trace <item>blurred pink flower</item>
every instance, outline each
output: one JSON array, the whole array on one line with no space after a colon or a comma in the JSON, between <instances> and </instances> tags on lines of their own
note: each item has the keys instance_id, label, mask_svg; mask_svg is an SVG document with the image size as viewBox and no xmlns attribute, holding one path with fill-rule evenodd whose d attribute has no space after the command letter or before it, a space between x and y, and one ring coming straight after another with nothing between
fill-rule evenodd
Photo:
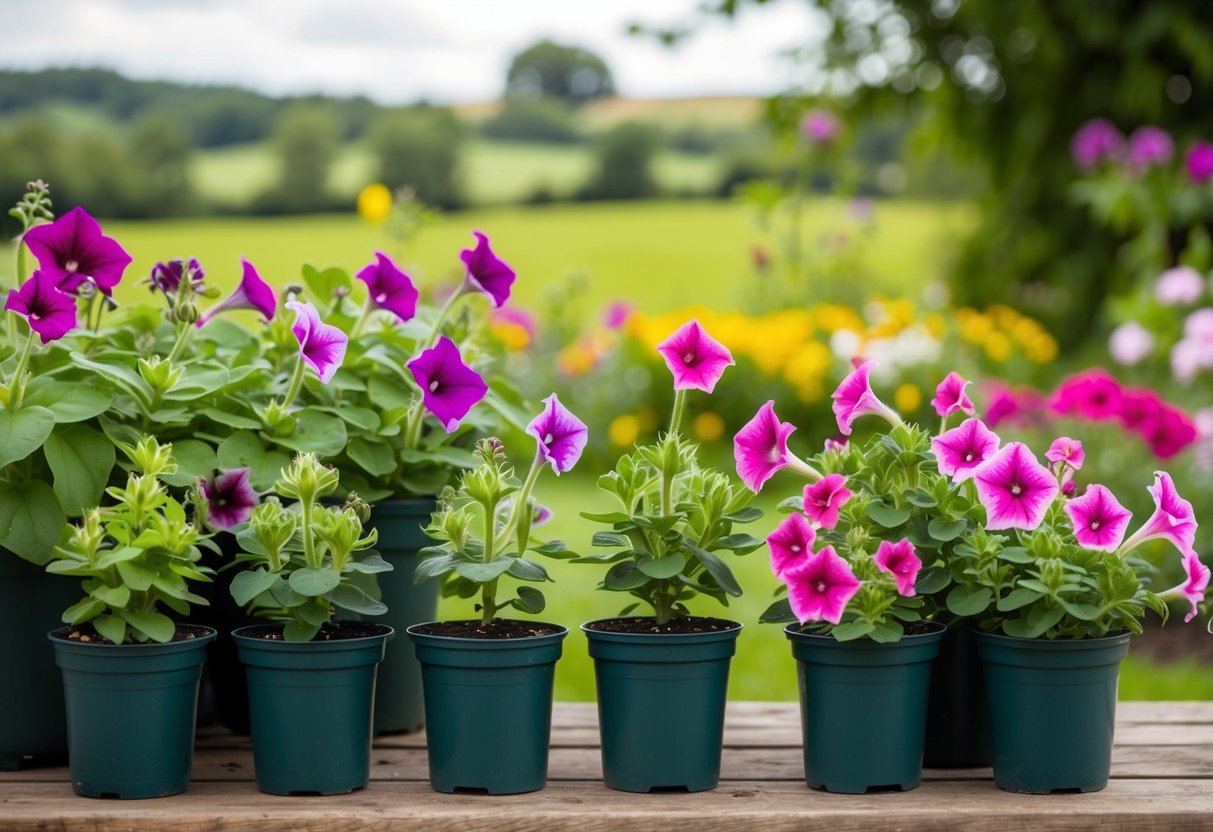
<instances>
[{"instance_id":1,"label":"blurred pink flower","mask_svg":"<svg viewBox=\"0 0 1213 832\"><path fill-rule=\"evenodd\" d=\"M1189 181L1194 184L1204 184L1213 178L1213 145L1204 140L1197 140L1189 150L1186 157L1186 167Z\"/></svg>"},{"instance_id":2,"label":"blurred pink flower","mask_svg":"<svg viewBox=\"0 0 1213 832\"><path fill-rule=\"evenodd\" d=\"M608 329L617 330L623 327L631 316L635 311L635 305L627 301L615 301L607 306L603 314L603 323Z\"/></svg>"},{"instance_id":3,"label":"blurred pink flower","mask_svg":"<svg viewBox=\"0 0 1213 832\"><path fill-rule=\"evenodd\" d=\"M1149 355L1155 345L1155 337L1137 321L1129 321L1117 327L1109 337L1108 347L1113 360L1122 365L1131 366L1138 364Z\"/></svg>"},{"instance_id":4,"label":"blurred pink flower","mask_svg":"<svg viewBox=\"0 0 1213 832\"><path fill-rule=\"evenodd\" d=\"M1168 132L1154 125L1143 125L1135 130L1129 137L1126 161L1130 167L1143 170L1155 165L1162 165L1170 161L1174 153L1174 141Z\"/></svg>"},{"instance_id":5,"label":"blurred pink flower","mask_svg":"<svg viewBox=\"0 0 1213 832\"><path fill-rule=\"evenodd\" d=\"M1054 412L1064 415L1077 415L1084 418L1099 421L1115 418L1119 414L1122 391L1120 384L1102 368L1093 368L1066 378L1055 392L1050 400L1050 405Z\"/></svg>"},{"instance_id":6,"label":"blurred pink flower","mask_svg":"<svg viewBox=\"0 0 1213 832\"><path fill-rule=\"evenodd\" d=\"M1104 160L1114 160L1120 157L1124 150L1124 137L1116 127L1105 119L1097 118L1089 121L1082 125L1071 139L1071 154L1079 169L1088 170Z\"/></svg>"},{"instance_id":7,"label":"blurred pink flower","mask_svg":"<svg viewBox=\"0 0 1213 832\"><path fill-rule=\"evenodd\" d=\"M1184 334L1185 338L1213 348L1213 307L1205 307L1192 312L1184 322Z\"/></svg>"},{"instance_id":8,"label":"blurred pink flower","mask_svg":"<svg viewBox=\"0 0 1213 832\"><path fill-rule=\"evenodd\" d=\"M931 403L939 416L945 419L959 411L971 416L975 411L973 403L966 392L966 388L971 382L963 378L953 370L939 384L936 389L936 394Z\"/></svg>"},{"instance_id":9,"label":"blurred pink flower","mask_svg":"<svg viewBox=\"0 0 1213 832\"><path fill-rule=\"evenodd\" d=\"M839 134L841 126L836 116L828 110L815 109L809 111L803 118L801 122L801 131L804 138L815 144L823 145L831 143Z\"/></svg>"},{"instance_id":10,"label":"blurred pink flower","mask_svg":"<svg viewBox=\"0 0 1213 832\"><path fill-rule=\"evenodd\" d=\"M1155 297L1160 303L1170 306L1186 306L1196 303L1202 296L1204 289L1204 278L1199 272L1188 266L1178 266L1162 272L1155 285Z\"/></svg>"},{"instance_id":11,"label":"blurred pink flower","mask_svg":"<svg viewBox=\"0 0 1213 832\"><path fill-rule=\"evenodd\" d=\"M1199 440L1199 432L1194 421L1185 411L1163 402L1137 429L1142 438L1146 441L1154 455L1160 459L1168 459L1178 454Z\"/></svg>"}]
</instances>

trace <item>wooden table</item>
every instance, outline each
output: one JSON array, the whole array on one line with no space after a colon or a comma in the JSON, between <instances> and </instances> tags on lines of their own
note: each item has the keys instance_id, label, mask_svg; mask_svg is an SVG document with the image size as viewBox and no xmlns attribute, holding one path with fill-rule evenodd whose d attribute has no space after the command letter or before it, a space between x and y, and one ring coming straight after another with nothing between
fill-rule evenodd
<instances>
[{"instance_id":1,"label":"wooden table","mask_svg":"<svg viewBox=\"0 0 1213 832\"><path fill-rule=\"evenodd\" d=\"M1033 796L1007 794L994 787L989 770L927 771L919 790L854 797L810 791L803 782L798 713L794 703L730 703L719 789L709 793L636 795L608 790L602 783L594 705L562 703L555 708L549 786L533 794L504 797L435 794L428 786L423 735L387 737L377 742L372 757L372 781L368 790L335 797L272 797L256 790L249 741L215 729L200 731L190 791L184 795L147 801L100 801L73 796L65 768L0 773L0 830L292 830L447 830L469 832L635 830L639 832L765 832L777 830L979 830L993 832L1090 829L1174 832L1213 829L1213 702L1120 703L1111 783L1106 791L1087 795Z\"/></svg>"}]
</instances>

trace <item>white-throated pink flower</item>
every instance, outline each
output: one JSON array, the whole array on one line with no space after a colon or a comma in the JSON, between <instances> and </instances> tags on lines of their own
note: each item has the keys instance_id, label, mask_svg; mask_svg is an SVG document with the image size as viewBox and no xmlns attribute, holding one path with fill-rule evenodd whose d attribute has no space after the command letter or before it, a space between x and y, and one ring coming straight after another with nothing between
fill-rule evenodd
<instances>
[{"instance_id":1,"label":"white-throated pink flower","mask_svg":"<svg viewBox=\"0 0 1213 832\"><path fill-rule=\"evenodd\" d=\"M1198 613L1198 604L1204 600L1205 594L1210 582L1211 569L1203 564L1195 551L1189 550L1183 554L1183 564L1186 575L1185 580L1177 586L1158 594L1161 598L1169 600L1174 599L1184 599L1190 603L1190 610L1185 616L1185 623L1191 621Z\"/></svg>"},{"instance_id":2,"label":"white-throated pink flower","mask_svg":"<svg viewBox=\"0 0 1213 832\"><path fill-rule=\"evenodd\" d=\"M1023 443L1010 443L976 469L973 473L979 499L987 512L986 528L991 531L1015 528L1030 531L1040 526L1050 505L1059 493L1060 487L1055 478Z\"/></svg>"},{"instance_id":3,"label":"white-throated pink flower","mask_svg":"<svg viewBox=\"0 0 1213 832\"><path fill-rule=\"evenodd\" d=\"M975 469L998 452L1001 439L979 419L970 418L954 428L932 439L931 446L941 474L952 478L954 482L961 482L971 478Z\"/></svg>"},{"instance_id":4,"label":"white-throated pink flower","mask_svg":"<svg viewBox=\"0 0 1213 832\"><path fill-rule=\"evenodd\" d=\"M545 409L527 425L526 432L537 440L539 453L558 475L572 469L579 459L587 443L588 431L586 424L560 403L558 396L554 393L544 399Z\"/></svg>"},{"instance_id":5,"label":"white-throated pink flower","mask_svg":"<svg viewBox=\"0 0 1213 832\"><path fill-rule=\"evenodd\" d=\"M812 554L812 549L816 541L816 532L805 516L799 512L790 515L766 538L770 551L770 563L772 571L777 578L783 579L786 572L803 562Z\"/></svg>"},{"instance_id":6,"label":"white-throated pink flower","mask_svg":"<svg viewBox=\"0 0 1213 832\"><path fill-rule=\"evenodd\" d=\"M251 485L249 479L249 469L246 467L225 471L216 476L200 478L199 485L207 503L208 522L213 528L226 530L249 520L253 510L259 503L258 495Z\"/></svg>"},{"instance_id":7,"label":"white-throated pink flower","mask_svg":"<svg viewBox=\"0 0 1213 832\"><path fill-rule=\"evenodd\" d=\"M1066 503L1065 510L1073 525L1075 536L1081 546L1087 549L1114 552L1123 541L1132 514L1119 503L1112 492L1102 485L1094 484L1087 487L1083 495Z\"/></svg>"},{"instance_id":8,"label":"white-throated pink flower","mask_svg":"<svg viewBox=\"0 0 1213 832\"><path fill-rule=\"evenodd\" d=\"M461 251L460 257L466 268L466 282L473 288L486 294L498 308L504 305L510 296L512 285L516 278L516 273L508 264L493 252L488 236L479 231L472 231L477 242L475 248Z\"/></svg>"},{"instance_id":9,"label":"white-throated pink flower","mask_svg":"<svg viewBox=\"0 0 1213 832\"><path fill-rule=\"evenodd\" d=\"M900 417L886 405L877 398L871 388L869 379L870 373L877 362L870 360L857 365L832 394L833 403L832 407L840 432L845 436L852 434L852 424L859 417L867 414L878 415L895 425L902 423Z\"/></svg>"},{"instance_id":10,"label":"white-throated pink flower","mask_svg":"<svg viewBox=\"0 0 1213 832\"><path fill-rule=\"evenodd\" d=\"M931 403L939 416L945 419L958 412L971 416L975 413L975 406L965 390L970 383L955 372L950 372L939 384L936 389L936 394Z\"/></svg>"},{"instance_id":11,"label":"white-throated pink flower","mask_svg":"<svg viewBox=\"0 0 1213 832\"><path fill-rule=\"evenodd\" d=\"M400 321L406 322L414 318L419 294L409 276L397 267L384 252L375 251L376 261L364 267L356 273L355 277L366 284L371 302L377 306L395 314Z\"/></svg>"},{"instance_id":12,"label":"white-throated pink flower","mask_svg":"<svg viewBox=\"0 0 1213 832\"><path fill-rule=\"evenodd\" d=\"M1148 540L1159 538L1169 540L1180 552L1185 554L1193 549L1197 527L1197 523L1191 503L1179 495L1169 474L1158 470L1155 474L1155 483L1147 488L1155 503L1155 510L1143 525L1125 543L1123 549L1127 551Z\"/></svg>"},{"instance_id":13,"label":"white-throated pink flower","mask_svg":"<svg viewBox=\"0 0 1213 832\"><path fill-rule=\"evenodd\" d=\"M788 465L791 457L787 445L789 437L797 428L790 423L781 422L775 413L774 401L770 400L763 405L752 419L741 428L734 437L734 454L738 476L749 489L757 494L766 482L779 470Z\"/></svg>"},{"instance_id":14,"label":"white-throated pink flower","mask_svg":"<svg viewBox=\"0 0 1213 832\"><path fill-rule=\"evenodd\" d=\"M18 288L8 292L4 308L24 316L33 332L38 334L43 344L63 337L77 325L77 304L75 298L56 287L54 279L43 270L37 270Z\"/></svg>"},{"instance_id":15,"label":"white-throated pink flower","mask_svg":"<svg viewBox=\"0 0 1213 832\"><path fill-rule=\"evenodd\" d=\"M1051 462L1057 464L1063 463L1076 470L1081 469L1085 458L1085 452L1081 441L1066 437L1061 437L1053 441L1045 456Z\"/></svg>"},{"instance_id":16,"label":"white-throated pink flower","mask_svg":"<svg viewBox=\"0 0 1213 832\"><path fill-rule=\"evenodd\" d=\"M904 538L897 542L881 541L872 560L880 570L893 576L899 594L905 597L913 597L916 593L915 586L918 574L923 565L912 543Z\"/></svg>"},{"instance_id":17,"label":"white-throated pink flower","mask_svg":"<svg viewBox=\"0 0 1213 832\"><path fill-rule=\"evenodd\" d=\"M266 321L272 320L276 312L277 301L273 289L261 278L253 265L246 259L242 258L242 278L240 283L230 295L207 310L196 322L196 326L201 327L216 315L229 310L242 309L251 309L259 311ZM292 303L286 305L293 308Z\"/></svg>"},{"instance_id":18,"label":"white-throated pink flower","mask_svg":"<svg viewBox=\"0 0 1213 832\"><path fill-rule=\"evenodd\" d=\"M861 582L857 579L846 560L836 554L833 546L827 546L784 573L782 580L787 584L789 602L793 613L801 623L823 620L833 624L839 623L847 605L861 587Z\"/></svg>"},{"instance_id":19,"label":"white-throated pink flower","mask_svg":"<svg viewBox=\"0 0 1213 832\"><path fill-rule=\"evenodd\" d=\"M811 519L823 528L833 528L837 525L840 509L854 493L846 487L847 480L843 475L834 473L824 477L820 480L805 486L803 492L804 511Z\"/></svg>"},{"instance_id":20,"label":"white-throated pink flower","mask_svg":"<svg viewBox=\"0 0 1213 832\"><path fill-rule=\"evenodd\" d=\"M116 240L103 234L99 223L81 207L76 206L53 222L32 227L24 234L23 241L38 260L40 268L61 291L72 293L86 280L91 281L105 295L111 295L132 258Z\"/></svg>"},{"instance_id":21,"label":"white-throated pink flower","mask_svg":"<svg viewBox=\"0 0 1213 832\"><path fill-rule=\"evenodd\" d=\"M302 360L313 367L322 383L328 384L343 362L349 338L338 328L322 322L314 306L309 302L290 301L285 305L296 313L296 319L291 328L292 332L298 341Z\"/></svg>"},{"instance_id":22,"label":"white-throated pink flower","mask_svg":"<svg viewBox=\"0 0 1213 832\"><path fill-rule=\"evenodd\" d=\"M727 367L735 364L731 354L724 345L710 336L694 318L677 330L657 346L673 376L675 390L695 389L711 393Z\"/></svg>"},{"instance_id":23,"label":"white-throated pink flower","mask_svg":"<svg viewBox=\"0 0 1213 832\"><path fill-rule=\"evenodd\" d=\"M465 364L457 347L449 337L443 335L434 346L406 364L422 392L424 406L438 419L447 433L454 432L462 418L486 395L488 388L482 377L474 370Z\"/></svg>"}]
</instances>

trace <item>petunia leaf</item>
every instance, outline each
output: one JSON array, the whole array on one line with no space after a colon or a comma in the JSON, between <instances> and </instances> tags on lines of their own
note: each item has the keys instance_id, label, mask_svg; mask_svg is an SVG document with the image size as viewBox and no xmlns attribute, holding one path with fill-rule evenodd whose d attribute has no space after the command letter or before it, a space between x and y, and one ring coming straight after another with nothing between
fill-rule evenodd
<instances>
[{"instance_id":1,"label":"petunia leaf","mask_svg":"<svg viewBox=\"0 0 1213 832\"><path fill-rule=\"evenodd\" d=\"M44 407L52 412L57 423L72 423L88 420L107 411L112 401L112 391L99 386L79 383L72 383L41 377L33 379L26 389L24 402L27 407L34 406Z\"/></svg>"},{"instance_id":2,"label":"petunia leaf","mask_svg":"<svg viewBox=\"0 0 1213 832\"><path fill-rule=\"evenodd\" d=\"M881 502L873 502L868 507L867 512L870 518L880 525L886 528L895 528L906 522L911 515L911 509L904 507L893 507Z\"/></svg>"},{"instance_id":3,"label":"petunia leaf","mask_svg":"<svg viewBox=\"0 0 1213 832\"><path fill-rule=\"evenodd\" d=\"M41 481L32 481L19 486L7 483L0 483L0 545L26 560L39 565L44 565L51 559L54 547L60 542L60 534L66 521L65 515L51 486Z\"/></svg>"},{"instance_id":4,"label":"petunia leaf","mask_svg":"<svg viewBox=\"0 0 1213 832\"><path fill-rule=\"evenodd\" d=\"M951 590L946 599L946 605L953 614L966 617L978 615L987 609L993 597L991 590L985 587L976 587L972 588L964 585L958 585Z\"/></svg>"},{"instance_id":5,"label":"petunia leaf","mask_svg":"<svg viewBox=\"0 0 1213 832\"><path fill-rule=\"evenodd\" d=\"M0 409L0 468L26 457L43 444L53 429L56 420L53 412L47 408L39 406L29 406L15 412Z\"/></svg>"},{"instance_id":6,"label":"petunia leaf","mask_svg":"<svg viewBox=\"0 0 1213 832\"><path fill-rule=\"evenodd\" d=\"M967 521L963 519L949 522L940 517L936 517L931 519L928 525L928 532L932 538L941 542L948 542L962 535L967 527Z\"/></svg>"},{"instance_id":7,"label":"petunia leaf","mask_svg":"<svg viewBox=\"0 0 1213 832\"><path fill-rule=\"evenodd\" d=\"M115 462L115 447L105 435L84 424L72 423L57 426L46 439L42 450L53 475L53 488L64 511L72 517L81 514L84 510L98 505Z\"/></svg>"}]
</instances>

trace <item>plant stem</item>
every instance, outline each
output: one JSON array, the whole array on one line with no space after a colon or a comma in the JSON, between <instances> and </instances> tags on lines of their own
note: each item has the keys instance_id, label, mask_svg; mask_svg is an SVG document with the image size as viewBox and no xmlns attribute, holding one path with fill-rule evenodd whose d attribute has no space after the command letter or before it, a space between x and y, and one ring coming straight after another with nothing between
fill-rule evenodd
<instances>
[{"instance_id":1,"label":"plant stem","mask_svg":"<svg viewBox=\"0 0 1213 832\"><path fill-rule=\"evenodd\" d=\"M487 564L493 561L495 554L495 525L496 505L490 506L485 505L483 509L484 518L483 527L484 547L483 562ZM496 602L497 578L482 585L482 624L487 625L494 619L496 611Z\"/></svg>"},{"instance_id":2,"label":"plant stem","mask_svg":"<svg viewBox=\"0 0 1213 832\"><path fill-rule=\"evenodd\" d=\"M528 544L531 524L530 495L544 464L543 456L537 452L536 456L520 491L515 494L514 503L510 518L497 537L495 545L502 546L512 533L516 535L518 547L518 556L522 557Z\"/></svg>"},{"instance_id":3,"label":"plant stem","mask_svg":"<svg viewBox=\"0 0 1213 832\"><path fill-rule=\"evenodd\" d=\"M180 353L189 342L192 332L195 328L194 324L186 322L180 322L178 325L178 333L172 348L166 359L171 363L177 359Z\"/></svg>"},{"instance_id":4,"label":"plant stem","mask_svg":"<svg viewBox=\"0 0 1213 832\"><path fill-rule=\"evenodd\" d=\"M319 569L321 565L317 559L312 527L312 516L314 508L312 499L310 498L301 502L301 528L305 560L310 569Z\"/></svg>"},{"instance_id":5,"label":"plant stem","mask_svg":"<svg viewBox=\"0 0 1213 832\"><path fill-rule=\"evenodd\" d=\"M368 297L367 301L360 316L355 323L351 330L349 338L353 339L360 335L377 307L372 297Z\"/></svg>"},{"instance_id":6,"label":"plant stem","mask_svg":"<svg viewBox=\"0 0 1213 832\"><path fill-rule=\"evenodd\" d=\"M671 417L670 433L679 433L685 407L686 395L686 390L677 390L675 394Z\"/></svg>"},{"instance_id":7,"label":"plant stem","mask_svg":"<svg viewBox=\"0 0 1213 832\"><path fill-rule=\"evenodd\" d=\"M420 444L425 412L424 399L419 399L407 416L404 432L404 445L407 450L416 450Z\"/></svg>"},{"instance_id":8,"label":"plant stem","mask_svg":"<svg viewBox=\"0 0 1213 832\"><path fill-rule=\"evenodd\" d=\"M432 348L438 341L441 336L443 327L449 315L456 303L465 293L466 285L466 281L455 291L454 291L441 308L435 320L432 331L427 339L423 350Z\"/></svg>"},{"instance_id":9,"label":"plant stem","mask_svg":"<svg viewBox=\"0 0 1213 832\"><path fill-rule=\"evenodd\" d=\"M24 376L27 370L32 350L35 333L31 328L10 383L10 392L8 404L8 410L13 413L21 408L25 385Z\"/></svg>"},{"instance_id":10,"label":"plant stem","mask_svg":"<svg viewBox=\"0 0 1213 832\"><path fill-rule=\"evenodd\" d=\"M305 363L302 355L300 355L287 392L280 404L280 408L286 408L295 400L301 390L305 374Z\"/></svg>"}]
</instances>

